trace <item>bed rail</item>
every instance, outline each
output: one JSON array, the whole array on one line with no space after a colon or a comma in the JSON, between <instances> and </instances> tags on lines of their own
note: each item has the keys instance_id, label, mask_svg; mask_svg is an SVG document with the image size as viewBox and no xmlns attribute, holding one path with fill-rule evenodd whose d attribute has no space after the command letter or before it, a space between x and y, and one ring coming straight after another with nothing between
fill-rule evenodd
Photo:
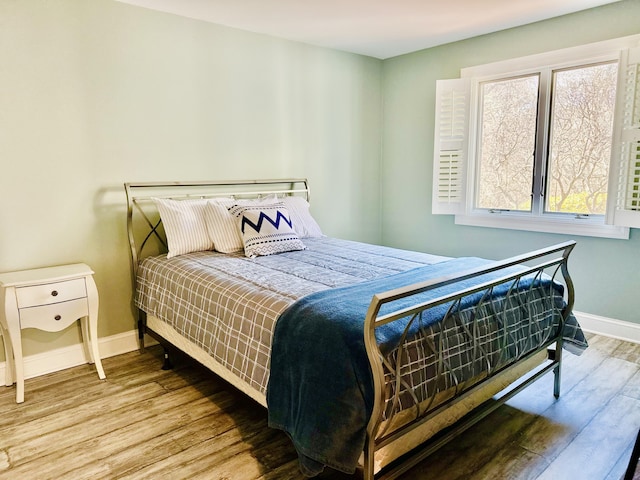
<instances>
[{"instance_id":1,"label":"bed rail","mask_svg":"<svg viewBox=\"0 0 640 480\"><path fill-rule=\"evenodd\" d=\"M446 312L442 329L448 324L461 330L474 344L474 356L470 363L488 369L487 378L503 371L519 360L526 359L555 344L555 351L543 365L531 376L514 386L496 401L487 402L464 421L434 437L408 459L403 459L402 463L390 465L378 474L376 478L395 478L422 460L448 441L482 419L518 392L549 371L554 370L554 396L559 397L564 323L572 311L574 300L574 287L567 268L568 258L575 245L574 240L470 270L464 273L445 277L374 295L365 320L364 341L373 376L374 396L373 411L368 425L364 456L364 479L374 479L374 458L377 451L417 427L482 386L483 382L458 385L442 345L424 340L422 347L435 353L438 360L435 370L453 378L455 394L451 398L440 403L435 400L439 392L436 387L418 389L406 384L406 373L399 370L408 363L402 360L405 343L416 336L416 330L424 312L437 306L445 306ZM475 312L481 308L493 308L498 322L503 330L495 335L509 335L507 321L503 319L508 306L526 309L534 288L539 289L542 278L564 285L564 306L554 307L557 297L552 286L542 289L542 295L548 295L549 310L558 326L553 335L542 340L534 350L523 349L515 359L504 365L487 356L481 337L487 333L478 326ZM406 322L400 345L396 348L397 362L393 363L384 355L376 338L376 330L392 322ZM395 308L393 303L456 283L478 279L475 285L405 308ZM465 306L465 300L474 295L482 299L472 306ZM493 292L499 288L506 292L497 305ZM531 313L531 331L535 333L537 326ZM491 273L495 278L483 280L479 277ZM402 405L401 397L410 398L409 405ZM402 415L404 421L394 424L394 419ZM524 279L531 279L530 286L523 287ZM427 377L426 366L421 366L423 376Z\"/></svg>"}]
</instances>

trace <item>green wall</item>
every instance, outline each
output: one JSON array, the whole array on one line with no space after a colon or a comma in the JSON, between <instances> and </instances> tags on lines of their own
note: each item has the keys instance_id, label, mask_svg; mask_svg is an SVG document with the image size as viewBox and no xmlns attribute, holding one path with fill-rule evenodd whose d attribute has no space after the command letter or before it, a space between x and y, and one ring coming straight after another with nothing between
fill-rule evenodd
<instances>
[{"instance_id":1,"label":"green wall","mask_svg":"<svg viewBox=\"0 0 640 480\"><path fill-rule=\"evenodd\" d=\"M501 258L567 240L568 236L476 227L456 226L452 216L433 216L430 212L431 205L435 83L437 79L457 78L461 68L634 34L640 33L640 0L627 0L583 12L396 57L385 61L383 72L384 121L383 125L382 212L383 243L391 245L453 256L473 255L491 258ZM606 317L640 323L640 309L637 302L640 291L640 231L632 228L630 241L575 237L578 243L570 262L570 270L576 284L576 310Z\"/></svg>"},{"instance_id":2,"label":"green wall","mask_svg":"<svg viewBox=\"0 0 640 480\"><path fill-rule=\"evenodd\" d=\"M3 0L0 4L0 136L2 171L0 186L0 272L74 262L86 262L95 270L100 299L99 335L103 337L134 329L131 299L128 247L125 231L124 181L244 179L306 176L311 182L314 214L327 234L374 242L381 240L379 175L381 148L381 61L365 57L254 34L106 0ZM78 342L77 327L60 333L22 332L26 356Z\"/></svg>"}]
</instances>

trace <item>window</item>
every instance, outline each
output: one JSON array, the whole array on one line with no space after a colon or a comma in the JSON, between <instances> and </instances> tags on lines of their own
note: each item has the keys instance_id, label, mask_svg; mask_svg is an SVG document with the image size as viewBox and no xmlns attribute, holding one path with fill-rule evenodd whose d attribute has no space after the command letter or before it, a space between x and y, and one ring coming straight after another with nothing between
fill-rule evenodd
<instances>
[{"instance_id":1,"label":"window","mask_svg":"<svg viewBox=\"0 0 640 480\"><path fill-rule=\"evenodd\" d=\"M618 66L618 62L605 64L576 67L553 72L552 83L552 103L549 148L545 195L545 211L581 215L604 215L606 211L606 203L611 152L611 146Z\"/></svg>"},{"instance_id":2,"label":"window","mask_svg":"<svg viewBox=\"0 0 640 480\"><path fill-rule=\"evenodd\" d=\"M534 160L537 127L537 109L539 93L539 74L527 76L489 81L480 85L480 104L479 127L477 193L475 203L478 208L499 211L532 211Z\"/></svg>"},{"instance_id":3,"label":"window","mask_svg":"<svg viewBox=\"0 0 640 480\"><path fill-rule=\"evenodd\" d=\"M640 35L608 42L462 70L462 79L438 81L437 95L433 202L433 213L456 214L456 223L528 230L624 238L628 238L628 227L640 228L640 50L624 48L640 44Z\"/></svg>"}]
</instances>

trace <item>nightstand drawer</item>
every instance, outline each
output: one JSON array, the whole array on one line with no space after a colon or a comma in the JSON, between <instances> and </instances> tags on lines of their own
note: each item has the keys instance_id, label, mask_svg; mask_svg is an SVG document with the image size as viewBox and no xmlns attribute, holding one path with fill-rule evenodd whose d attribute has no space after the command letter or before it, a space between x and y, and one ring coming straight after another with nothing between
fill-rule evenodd
<instances>
[{"instance_id":1,"label":"nightstand drawer","mask_svg":"<svg viewBox=\"0 0 640 480\"><path fill-rule=\"evenodd\" d=\"M46 331L53 332L59 331L67 327L79 319L88 315L88 303L86 298L48 305L34 307L22 308L19 311L21 329L30 328L35 328Z\"/></svg>"},{"instance_id":2,"label":"nightstand drawer","mask_svg":"<svg viewBox=\"0 0 640 480\"><path fill-rule=\"evenodd\" d=\"M18 308L30 307L50 304L63 302L75 299L87 297L85 282L84 278L45 284L21 287L16 287L16 293Z\"/></svg>"}]
</instances>

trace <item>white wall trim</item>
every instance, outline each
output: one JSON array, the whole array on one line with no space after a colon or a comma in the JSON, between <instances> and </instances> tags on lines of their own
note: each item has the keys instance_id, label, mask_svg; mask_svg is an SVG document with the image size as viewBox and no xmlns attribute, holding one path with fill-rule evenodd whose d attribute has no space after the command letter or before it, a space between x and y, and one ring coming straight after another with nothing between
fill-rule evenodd
<instances>
[{"instance_id":1,"label":"white wall trim","mask_svg":"<svg viewBox=\"0 0 640 480\"><path fill-rule=\"evenodd\" d=\"M631 322L614 319L581 312L574 311L574 314L583 329L588 332L602 335L618 339L635 343L640 343L640 324Z\"/></svg>"},{"instance_id":2,"label":"white wall trim","mask_svg":"<svg viewBox=\"0 0 640 480\"><path fill-rule=\"evenodd\" d=\"M23 362L25 379L31 378L77 366L87 363L82 344L74 345L24 357ZM139 348L137 330L130 331L99 339L99 350L102 359L134 351ZM0 367L0 385L4 383L6 362L1 362ZM158 343L146 335L144 345L149 346Z\"/></svg>"},{"instance_id":3,"label":"white wall trim","mask_svg":"<svg viewBox=\"0 0 640 480\"><path fill-rule=\"evenodd\" d=\"M75 345L24 357L24 366L25 378L31 378L85 364L86 361L82 344ZM640 324L608 318L586 313L573 311L580 324L585 331L635 343L640 343ZM99 348L102 359L138 350L137 329L100 339ZM1 362L0 367L0 379L4 380L6 362ZM153 345L158 343L148 336L145 339L145 345Z\"/></svg>"}]
</instances>

